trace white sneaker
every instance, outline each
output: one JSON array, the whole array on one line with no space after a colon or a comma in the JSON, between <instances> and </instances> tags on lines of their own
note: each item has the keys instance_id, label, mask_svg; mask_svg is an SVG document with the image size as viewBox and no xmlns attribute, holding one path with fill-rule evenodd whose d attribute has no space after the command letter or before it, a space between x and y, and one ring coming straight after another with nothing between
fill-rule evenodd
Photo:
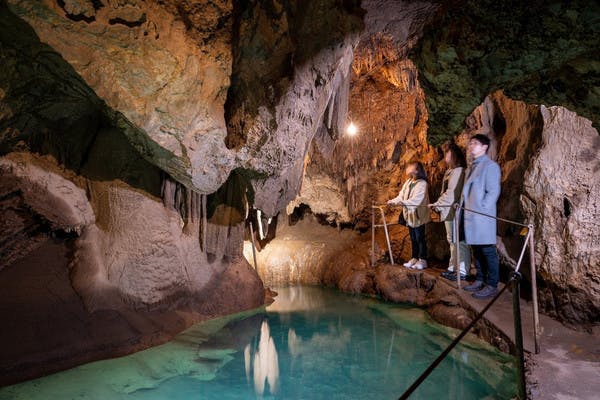
<instances>
[{"instance_id":1,"label":"white sneaker","mask_svg":"<svg viewBox=\"0 0 600 400\"><path fill-rule=\"evenodd\" d=\"M427 268L427 264L426 260L420 259L413 265L412 269L413 268L419 270L421 270Z\"/></svg>"},{"instance_id":2,"label":"white sneaker","mask_svg":"<svg viewBox=\"0 0 600 400\"><path fill-rule=\"evenodd\" d=\"M413 258L407 262L402 265L407 268L413 268L413 267L418 261L417 259Z\"/></svg>"},{"instance_id":3,"label":"white sneaker","mask_svg":"<svg viewBox=\"0 0 600 400\"><path fill-rule=\"evenodd\" d=\"M454 272L454 265L450 264L447 269L447 271L452 272Z\"/></svg>"}]
</instances>

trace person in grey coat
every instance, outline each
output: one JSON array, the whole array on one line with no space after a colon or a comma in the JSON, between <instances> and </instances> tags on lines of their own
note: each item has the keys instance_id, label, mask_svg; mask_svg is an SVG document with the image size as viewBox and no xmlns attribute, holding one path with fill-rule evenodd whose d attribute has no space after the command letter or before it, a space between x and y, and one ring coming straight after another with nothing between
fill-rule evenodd
<instances>
[{"instance_id":1,"label":"person in grey coat","mask_svg":"<svg viewBox=\"0 0 600 400\"><path fill-rule=\"evenodd\" d=\"M456 261L454 232L454 218L455 214L454 205L460 202L463 186L465 173L466 163L465 157L461 149L453 142L447 144L443 147L444 155L444 160L448 168L443 177L441 195L435 203L429 205L429 207L440 213L440 218L445 224L447 240L450 246L450 264L447 270L441 273L442 277L451 280L457 280L454 264ZM463 237L459 242L459 257L460 279L465 281L470 265L470 250Z\"/></svg>"},{"instance_id":2,"label":"person in grey coat","mask_svg":"<svg viewBox=\"0 0 600 400\"><path fill-rule=\"evenodd\" d=\"M501 189L501 171L499 165L486 155L491 140L486 136L481 134L476 134L470 140L468 149L473 161L467 173L467 177L463 187L462 198L464 208L462 216L465 240L472 248L477 272L476 281L472 284L464 287L465 290L474 292L473 297L481 299L490 298L496 294L499 277L499 261L496 246L496 217L496 205ZM478 214L467 210L471 210L488 215Z\"/></svg>"}]
</instances>

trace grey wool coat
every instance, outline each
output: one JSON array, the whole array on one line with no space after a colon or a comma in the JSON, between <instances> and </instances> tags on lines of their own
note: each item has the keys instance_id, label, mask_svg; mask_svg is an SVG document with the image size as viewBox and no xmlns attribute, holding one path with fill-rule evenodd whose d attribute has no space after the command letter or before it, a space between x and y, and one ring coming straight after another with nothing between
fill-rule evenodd
<instances>
[{"instance_id":1,"label":"grey wool coat","mask_svg":"<svg viewBox=\"0 0 600 400\"><path fill-rule=\"evenodd\" d=\"M487 156L487 155L483 155L474 160L470 168L467 172L467 177L464 184L462 194L462 203L465 208L490 215L495 217L497 214L496 204L500 194L501 188L501 171L499 165ZM470 245L477 245L496 244L496 219L464 210L464 230L466 243Z\"/></svg>"}]
</instances>

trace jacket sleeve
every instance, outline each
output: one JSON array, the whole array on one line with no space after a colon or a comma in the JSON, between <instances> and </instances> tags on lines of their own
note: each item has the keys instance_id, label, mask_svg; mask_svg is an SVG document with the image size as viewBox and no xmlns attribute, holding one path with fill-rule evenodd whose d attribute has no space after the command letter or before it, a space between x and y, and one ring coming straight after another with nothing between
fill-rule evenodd
<instances>
[{"instance_id":1,"label":"jacket sleeve","mask_svg":"<svg viewBox=\"0 0 600 400\"><path fill-rule=\"evenodd\" d=\"M425 197L427 188L427 184L425 180L419 180L412 189L410 197L402 202L406 206L417 206L421 205Z\"/></svg>"},{"instance_id":2,"label":"jacket sleeve","mask_svg":"<svg viewBox=\"0 0 600 400\"><path fill-rule=\"evenodd\" d=\"M501 189L501 171L498 163L492 162L486 172L485 177L485 191L484 196L482 200L483 206L486 210L491 210L496 203L500 195Z\"/></svg>"},{"instance_id":3,"label":"jacket sleeve","mask_svg":"<svg viewBox=\"0 0 600 400\"><path fill-rule=\"evenodd\" d=\"M432 205L437 206L449 206L460 200L455 198L455 194L456 188L459 183L462 173L462 167L457 167L452 170L448 182L448 186L444 192L440 196L437 201Z\"/></svg>"},{"instance_id":4,"label":"jacket sleeve","mask_svg":"<svg viewBox=\"0 0 600 400\"><path fill-rule=\"evenodd\" d=\"M398 195L394 198L388 201L387 204L393 205L397 205L401 204L403 193L407 184L407 182L405 182L402 187Z\"/></svg>"}]
</instances>

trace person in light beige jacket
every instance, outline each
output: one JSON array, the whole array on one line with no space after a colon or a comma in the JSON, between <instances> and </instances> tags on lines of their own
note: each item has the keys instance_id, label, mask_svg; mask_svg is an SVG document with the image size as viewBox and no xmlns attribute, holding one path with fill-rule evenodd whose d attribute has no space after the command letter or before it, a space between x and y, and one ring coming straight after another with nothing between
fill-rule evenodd
<instances>
[{"instance_id":1,"label":"person in light beige jacket","mask_svg":"<svg viewBox=\"0 0 600 400\"><path fill-rule=\"evenodd\" d=\"M429 210L426 208L429 203L427 177L423 165L417 161L413 161L408 164L405 172L408 178L402 187L397 197L388 201L387 204L392 205L403 205L403 215L409 230L412 248L412 259L403 265L408 268L421 269L427 268L427 250L425 238L425 224L430 221Z\"/></svg>"},{"instance_id":2,"label":"person in light beige jacket","mask_svg":"<svg viewBox=\"0 0 600 400\"><path fill-rule=\"evenodd\" d=\"M446 237L450 247L450 261L448 269L440 275L450 280L456 280L456 275L454 272L455 253L454 228L454 222L455 210L454 205L459 203L464 182L466 163L465 157L462 151L456 144L452 142L444 146L444 160L448 168L443 178L441 194L437 201L429 206L440 213L440 219L444 222L446 230ZM459 241L459 264L461 281L465 279L470 267L470 250L464 239L464 233Z\"/></svg>"}]
</instances>

